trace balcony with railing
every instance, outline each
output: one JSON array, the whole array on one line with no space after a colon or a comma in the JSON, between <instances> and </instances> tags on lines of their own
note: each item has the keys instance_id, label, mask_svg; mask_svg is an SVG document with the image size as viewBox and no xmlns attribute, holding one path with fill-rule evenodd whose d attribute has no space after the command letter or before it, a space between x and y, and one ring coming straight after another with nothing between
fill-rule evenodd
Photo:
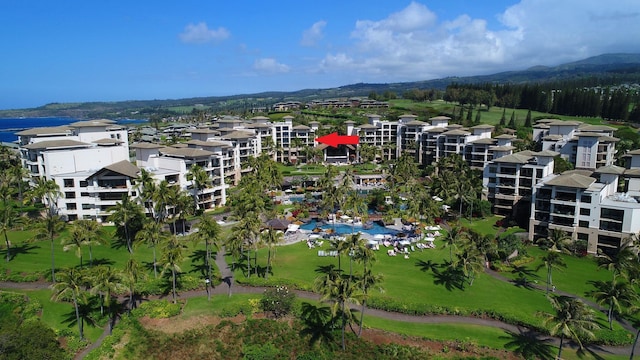
<instances>
[{"instance_id":1,"label":"balcony with railing","mask_svg":"<svg viewBox=\"0 0 640 360\"><path fill-rule=\"evenodd\" d=\"M550 217L550 222L557 225L569 227L573 227L574 225L574 218L572 217L568 217L552 215Z\"/></svg>"}]
</instances>

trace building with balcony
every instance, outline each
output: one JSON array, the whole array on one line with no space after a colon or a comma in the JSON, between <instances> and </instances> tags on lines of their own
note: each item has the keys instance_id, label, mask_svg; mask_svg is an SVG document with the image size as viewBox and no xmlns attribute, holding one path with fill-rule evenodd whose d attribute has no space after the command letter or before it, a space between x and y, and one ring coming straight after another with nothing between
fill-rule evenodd
<instances>
[{"instance_id":1,"label":"building with balcony","mask_svg":"<svg viewBox=\"0 0 640 360\"><path fill-rule=\"evenodd\" d=\"M529 229L530 240L546 237L549 229L559 229L571 234L573 239L585 241L587 245L587 252L591 254L614 252L629 237L640 232L640 222L634 220L640 216L640 189L633 185L624 192L619 191L620 178L633 169L626 169L613 165L601 167L594 171L584 170L574 170L559 174L551 174L533 188Z\"/></svg>"}]
</instances>

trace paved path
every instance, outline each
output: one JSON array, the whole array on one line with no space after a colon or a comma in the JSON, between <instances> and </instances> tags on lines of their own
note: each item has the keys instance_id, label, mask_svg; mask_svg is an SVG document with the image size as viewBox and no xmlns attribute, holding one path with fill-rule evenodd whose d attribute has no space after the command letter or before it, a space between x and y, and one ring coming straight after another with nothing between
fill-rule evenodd
<instances>
[{"instance_id":1,"label":"paved path","mask_svg":"<svg viewBox=\"0 0 640 360\"><path fill-rule=\"evenodd\" d=\"M440 315L428 315L418 316L366 308L366 314L386 319L405 322L431 324L464 324L484 326L502 329L515 334L530 334L541 341L546 341L557 346L559 343L559 339L530 331L526 328L491 319L462 316ZM235 284L233 280L233 274L224 257L224 248L216 254L215 262L220 271L223 282L211 290L211 294L218 295L237 293L251 293L260 294L267 288L261 287L251 287ZM631 346L620 347L589 345L588 349L602 356L611 355L628 355L631 351ZM51 284L46 282L24 283L0 282L0 289L39 290L48 288ZM75 359L82 359L92 350L98 347L109 333L109 328L107 324L102 335L93 343L77 355ZM178 297L184 299L200 296L206 296L205 290L181 292ZM295 291L298 296L306 299L319 300L319 294L302 291ZM494 271L486 270L487 274L499 280L511 282L513 281ZM635 334L636 330L629 324L622 321L622 327ZM582 299L591 306L601 309L598 305L586 299ZM577 348L577 344L570 342L565 342L566 346ZM166 296L151 296L144 300L168 297ZM575 295L557 291L557 293L571 296ZM543 288L533 285L541 290ZM640 351L636 346L636 352Z\"/></svg>"}]
</instances>

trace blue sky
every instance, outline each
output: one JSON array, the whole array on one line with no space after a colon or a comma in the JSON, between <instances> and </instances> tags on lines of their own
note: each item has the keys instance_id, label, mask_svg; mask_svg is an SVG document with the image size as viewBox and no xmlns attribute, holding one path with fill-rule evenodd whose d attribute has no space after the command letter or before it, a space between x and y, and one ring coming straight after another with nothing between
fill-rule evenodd
<instances>
[{"instance_id":1,"label":"blue sky","mask_svg":"<svg viewBox=\"0 0 640 360\"><path fill-rule=\"evenodd\" d=\"M149 1L3 0L0 6L0 109L32 107L52 102L105 101L144 99L163 99L335 87L360 82L396 82L481 74L524 69L536 65L555 65L609 52L640 52L640 2L636 0L490 0L451 0L391 1L376 0L276 1L250 0L226 1L213 0Z\"/></svg>"}]
</instances>

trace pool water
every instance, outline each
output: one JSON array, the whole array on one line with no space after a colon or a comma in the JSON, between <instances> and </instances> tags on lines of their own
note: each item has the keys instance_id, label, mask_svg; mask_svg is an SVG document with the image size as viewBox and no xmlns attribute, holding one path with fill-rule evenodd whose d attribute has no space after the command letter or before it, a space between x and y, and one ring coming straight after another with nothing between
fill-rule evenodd
<instances>
[{"instance_id":1,"label":"pool water","mask_svg":"<svg viewBox=\"0 0 640 360\"><path fill-rule=\"evenodd\" d=\"M325 229L335 229L335 234L342 235L346 235L350 234L354 231L357 232L361 232L373 235L380 234L387 234L394 235L398 233L398 231L391 229L382 226L376 222L374 222L372 228L365 228L361 226L353 226L349 224L335 224L335 228L333 224L324 224L320 225L317 221L313 220L310 222L300 226L301 229L308 230L312 230L318 227Z\"/></svg>"}]
</instances>

